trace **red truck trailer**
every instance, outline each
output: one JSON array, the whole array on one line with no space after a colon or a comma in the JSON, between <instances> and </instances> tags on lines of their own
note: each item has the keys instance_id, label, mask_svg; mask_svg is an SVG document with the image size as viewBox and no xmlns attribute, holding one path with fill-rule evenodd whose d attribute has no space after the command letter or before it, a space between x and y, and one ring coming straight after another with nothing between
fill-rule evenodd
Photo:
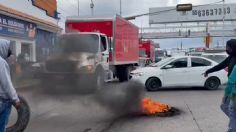
<instances>
[{"instance_id":1,"label":"red truck trailer","mask_svg":"<svg viewBox=\"0 0 236 132\"><path fill-rule=\"evenodd\" d=\"M153 61L151 62L155 62L155 49L154 42L150 40L144 40L146 41L142 40L139 42L139 51L143 53L144 53L146 54L139 56L142 57L147 57L149 59Z\"/></svg>"},{"instance_id":2,"label":"red truck trailer","mask_svg":"<svg viewBox=\"0 0 236 132\"><path fill-rule=\"evenodd\" d=\"M103 51L99 51L97 55L101 54L102 58L106 58L100 60L105 60L105 62L98 62L103 66L101 66L105 72L110 73L117 77L121 81L127 81L130 77L129 73L134 67L134 66L138 65L139 55L139 28L130 22L117 15L114 17L103 17L99 18L89 17L69 17L66 21L65 29L67 34L94 34L98 35L100 39L98 45L100 42L101 47L103 47ZM95 70L98 65L94 67Z\"/></svg>"}]
</instances>

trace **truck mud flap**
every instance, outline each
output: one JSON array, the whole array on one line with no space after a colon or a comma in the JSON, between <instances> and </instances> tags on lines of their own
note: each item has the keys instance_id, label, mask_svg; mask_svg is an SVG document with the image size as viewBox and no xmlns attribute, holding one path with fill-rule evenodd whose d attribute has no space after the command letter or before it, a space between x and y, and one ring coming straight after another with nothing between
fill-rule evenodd
<instances>
[{"instance_id":1,"label":"truck mud flap","mask_svg":"<svg viewBox=\"0 0 236 132\"><path fill-rule=\"evenodd\" d=\"M17 111L17 116L18 114L17 120L15 124L7 128L7 132L23 132L26 128L29 122L30 118L30 108L28 104L25 99L21 96L19 96L21 102L21 106L20 107Z\"/></svg>"}]
</instances>

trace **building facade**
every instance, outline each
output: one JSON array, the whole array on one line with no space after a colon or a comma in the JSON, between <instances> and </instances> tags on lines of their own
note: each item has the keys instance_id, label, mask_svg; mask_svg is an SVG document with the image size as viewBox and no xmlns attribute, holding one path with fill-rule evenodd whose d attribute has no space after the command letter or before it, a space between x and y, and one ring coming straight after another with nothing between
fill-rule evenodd
<instances>
[{"instance_id":1,"label":"building facade","mask_svg":"<svg viewBox=\"0 0 236 132\"><path fill-rule=\"evenodd\" d=\"M23 56L26 61L33 62L40 61L44 58L47 57L55 44L55 40L58 33L60 33L61 29L57 24L59 19L57 15L57 4L56 0L1 0L0 5L0 38L9 40L11 44L11 48L13 49L13 52L16 57Z\"/></svg>"}]
</instances>

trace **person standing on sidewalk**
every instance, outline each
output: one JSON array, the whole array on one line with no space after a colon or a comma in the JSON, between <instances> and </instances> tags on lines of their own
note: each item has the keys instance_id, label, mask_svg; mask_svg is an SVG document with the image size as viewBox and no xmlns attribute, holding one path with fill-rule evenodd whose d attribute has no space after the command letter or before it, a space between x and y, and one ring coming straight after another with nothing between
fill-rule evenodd
<instances>
[{"instance_id":1,"label":"person standing on sidewalk","mask_svg":"<svg viewBox=\"0 0 236 132\"><path fill-rule=\"evenodd\" d=\"M232 111L233 105L230 104L233 102L235 102L236 96L234 98L234 91L232 91L232 87L231 83L236 79L236 69L234 68L236 63L236 39L232 39L228 41L227 42L226 47L226 51L229 56L222 62L214 67L210 69L207 70L204 74L205 77L209 76L207 75L209 74L223 69L227 67L228 67L228 74L229 80L226 87L224 97L223 95L221 106L222 111L228 116L230 120L229 127L229 132L236 132L236 104L235 107L235 112ZM234 70L235 73L233 73L233 68ZM236 87L236 83L235 81L235 85Z\"/></svg>"},{"instance_id":2,"label":"person standing on sidewalk","mask_svg":"<svg viewBox=\"0 0 236 132\"><path fill-rule=\"evenodd\" d=\"M6 60L11 54L10 46L10 42L6 40L0 39L0 79L0 132L5 132L8 121L9 116L11 112L12 103L18 109L20 106L20 101L15 89L13 86L10 75L10 71L8 63L7 64Z\"/></svg>"}]
</instances>

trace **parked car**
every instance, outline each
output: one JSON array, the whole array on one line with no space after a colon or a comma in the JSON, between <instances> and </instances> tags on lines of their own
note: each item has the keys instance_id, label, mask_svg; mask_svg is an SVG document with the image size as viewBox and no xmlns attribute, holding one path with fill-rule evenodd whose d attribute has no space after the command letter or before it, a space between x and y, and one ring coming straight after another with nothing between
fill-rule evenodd
<instances>
[{"instance_id":1,"label":"parked car","mask_svg":"<svg viewBox=\"0 0 236 132\"><path fill-rule=\"evenodd\" d=\"M205 87L206 89L213 90L218 89L221 84L225 84L227 81L227 71L223 70L210 74L206 79L203 75L204 72L208 69L218 64L218 63L212 60L208 59L204 57L190 56L176 56L178 57L173 57L167 58L159 62L149 66L135 70L131 72L131 76L133 80L137 80L144 84L147 90L150 91L154 91L162 87Z\"/></svg>"}]
</instances>

